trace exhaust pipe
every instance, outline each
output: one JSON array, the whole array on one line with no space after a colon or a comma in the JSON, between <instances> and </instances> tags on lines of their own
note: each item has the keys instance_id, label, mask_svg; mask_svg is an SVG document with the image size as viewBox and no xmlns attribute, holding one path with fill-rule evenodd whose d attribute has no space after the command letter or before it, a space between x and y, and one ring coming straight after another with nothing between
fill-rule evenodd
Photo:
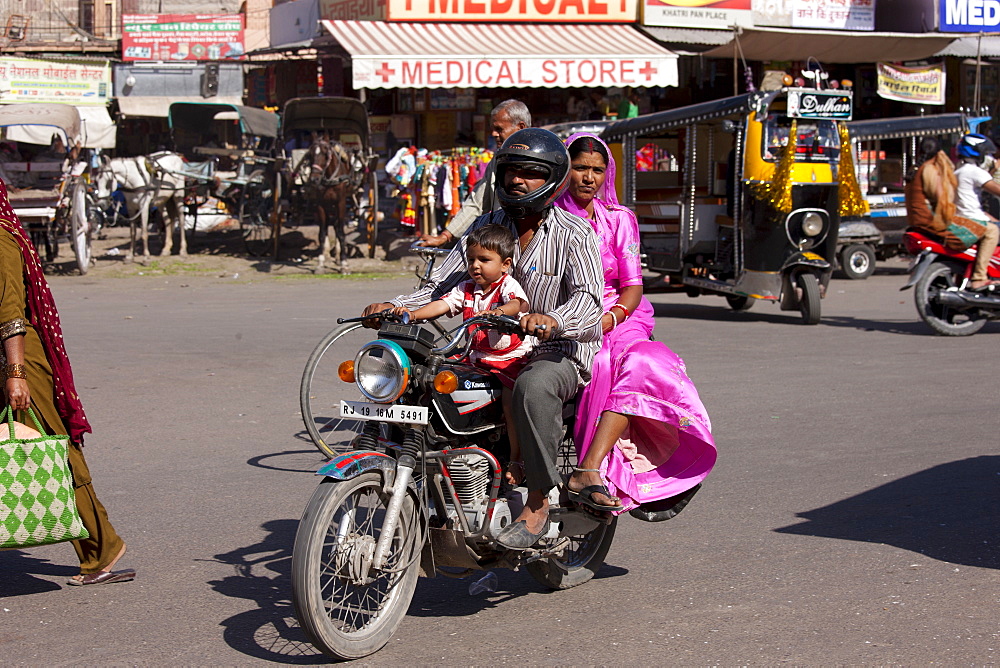
<instances>
[{"instance_id":1,"label":"exhaust pipe","mask_svg":"<svg viewBox=\"0 0 1000 668\"><path fill-rule=\"evenodd\" d=\"M963 290L941 290L930 300L938 304L954 308L980 308L996 310L1000 310L1000 295L992 293L985 293Z\"/></svg>"}]
</instances>

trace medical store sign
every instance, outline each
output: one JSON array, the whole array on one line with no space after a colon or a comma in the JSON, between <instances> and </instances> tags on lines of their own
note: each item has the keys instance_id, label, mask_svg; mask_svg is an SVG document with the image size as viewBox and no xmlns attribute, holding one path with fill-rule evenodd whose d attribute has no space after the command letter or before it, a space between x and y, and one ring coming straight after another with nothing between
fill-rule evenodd
<instances>
[{"instance_id":1,"label":"medical store sign","mask_svg":"<svg viewBox=\"0 0 1000 668\"><path fill-rule=\"evenodd\" d=\"M576 87L677 86L677 66L675 57L599 58L511 58L502 59L460 58L447 59L353 58L353 84L355 88L363 88L518 87L541 88Z\"/></svg>"},{"instance_id":2,"label":"medical store sign","mask_svg":"<svg viewBox=\"0 0 1000 668\"><path fill-rule=\"evenodd\" d=\"M244 15L123 15L122 44L123 59L127 61L199 61L243 58L244 53Z\"/></svg>"},{"instance_id":3,"label":"medical store sign","mask_svg":"<svg viewBox=\"0 0 1000 668\"><path fill-rule=\"evenodd\" d=\"M734 26L751 27L753 23L751 0L644 0L642 24L652 26L730 29Z\"/></svg>"},{"instance_id":4,"label":"medical store sign","mask_svg":"<svg viewBox=\"0 0 1000 668\"><path fill-rule=\"evenodd\" d=\"M1000 31L1000 0L939 0L939 30L943 32L995 32Z\"/></svg>"},{"instance_id":5,"label":"medical store sign","mask_svg":"<svg viewBox=\"0 0 1000 668\"><path fill-rule=\"evenodd\" d=\"M852 96L848 93L816 92L796 90L789 90L787 94L787 115L794 118L815 119L850 120L852 116Z\"/></svg>"},{"instance_id":6,"label":"medical store sign","mask_svg":"<svg viewBox=\"0 0 1000 668\"><path fill-rule=\"evenodd\" d=\"M637 0L323 0L323 19L346 18L353 19L370 16L373 10L377 13L384 1L385 21L450 21L473 22L562 22L607 23L633 23L638 17ZM340 9L341 5L351 7L358 14L347 16Z\"/></svg>"},{"instance_id":7,"label":"medical store sign","mask_svg":"<svg viewBox=\"0 0 1000 668\"><path fill-rule=\"evenodd\" d=\"M111 72L109 64L77 63L70 61L50 61L13 57L0 57L0 103L41 102L79 105L106 105L110 98L111 90Z\"/></svg>"}]
</instances>

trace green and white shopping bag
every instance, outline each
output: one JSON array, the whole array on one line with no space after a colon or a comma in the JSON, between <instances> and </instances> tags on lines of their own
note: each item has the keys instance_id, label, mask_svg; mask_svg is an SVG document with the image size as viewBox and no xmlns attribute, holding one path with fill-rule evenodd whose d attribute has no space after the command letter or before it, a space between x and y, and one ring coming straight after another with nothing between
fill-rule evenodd
<instances>
[{"instance_id":1,"label":"green and white shopping bag","mask_svg":"<svg viewBox=\"0 0 1000 668\"><path fill-rule=\"evenodd\" d=\"M72 478L68 462L69 437L65 435L46 435L33 411L29 408L28 412L41 436L30 439L15 439L13 412L8 405L0 415L0 425L6 424L7 430L0 426L0 458L0 549L37 546L90 537L77 511Z\"/></svg>"}]
</instances>

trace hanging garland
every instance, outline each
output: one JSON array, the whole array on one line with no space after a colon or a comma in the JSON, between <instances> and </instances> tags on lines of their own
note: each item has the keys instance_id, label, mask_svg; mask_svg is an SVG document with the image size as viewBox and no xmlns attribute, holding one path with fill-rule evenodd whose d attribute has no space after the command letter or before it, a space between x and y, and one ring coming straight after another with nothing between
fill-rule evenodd
<instances>
[{"instance_id":1,"label":"hanging garland","mask_svg":"<svg viewBox=\"0 0 1000 668\"><path fill-rule=\"evenodd\" d=\"M840 122L838 126L840 145L839 185L838 189L839 211L840 218L859 217L868 213L868 205L861 192L854 164L854 158L848 131L846 123Z\"/></svg>"},{"instance_id":2,"label":"hanging garland","mask_svg":"<svg viewBox=\"0 0 1000 668\"><path fill-rule=\"evenodd\" d=\"M771 181L751 184L750 189L753 196L760 201L768 203L776 211L782 213L790 213L792 209L792 169L795 159L797 144L797 121L793 120L790 128L788 140L780 158L776 165Z\"/></svg>"}]
</instances>

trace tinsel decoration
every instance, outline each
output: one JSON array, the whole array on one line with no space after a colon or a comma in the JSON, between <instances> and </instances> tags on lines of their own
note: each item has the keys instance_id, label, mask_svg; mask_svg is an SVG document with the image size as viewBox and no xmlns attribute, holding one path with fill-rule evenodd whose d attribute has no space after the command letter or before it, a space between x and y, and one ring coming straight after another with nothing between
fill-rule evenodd
<instances>
[{"instance_id":1,"label":"tinsel decoration","mask_svg":"<svg viewBox=\"0 0 1000 668\"><path fill-rule=\"evenodd\" d=\"M797 141L797 121L793 120L789 132L787 144L783 149L781 156L776 165L771 181L751 185L751 192L756 199L767 203L776 211L783 213L790 213L792 209L792 170L795 160Z\"/></svg>"},{"instance_id":2,"label":"tinsel decoration","mask_svg":"<svg viewBox=\"0 0 1000 668\"><path fill-rule=\"evenodd\" d=\"M868 205L862 194L855 169L853 152L846 123L840 122L838 126L840 141L839 185L838 189L839 209L839 214L842 219L863 216L868 213Z\"/></svg>"}]
</instances>

